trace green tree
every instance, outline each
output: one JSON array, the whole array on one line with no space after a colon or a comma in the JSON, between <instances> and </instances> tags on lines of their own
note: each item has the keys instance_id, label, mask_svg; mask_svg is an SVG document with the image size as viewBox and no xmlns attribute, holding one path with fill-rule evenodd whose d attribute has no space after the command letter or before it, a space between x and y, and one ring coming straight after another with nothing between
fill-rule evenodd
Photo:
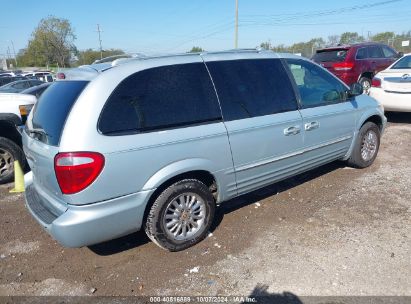
<instances>
[{"instance_id":1,"label":"green tree","mask_svg":"<svg viewBox=\"0 0 411 304\"><path fill-rule=\"evenodd\" d=\"M324 39L320 37L321 38L313 38L306 42L301 42L295 43L291 46L287 46L282 44L278 45L272 45L268 42L264 42L260 44L260 47L265 48L269 48L274 51L281 52L298 53L305 57L310 57L314 53L316 49L325 47L326 43ZM373 36L371 40L383 42L387 44L389 38L390 40L390 45L394 46L395 50L407 53L411 52L411 46L401 46L402 41L409 40L411 43L411 32L410 30L401 34L397 34L390 32L379 33ZM341 36L335 35L328 36L327 45L335 45L339 43L349 43L364 42L365 38L354 32L345 32Z\"/></svg>"},{"instance_id":2,"label":"green tree","mask_svg":"<svg viewBox=\"0 0 411 304\"><path fill-rule=\"evenodd\" d=\"M290 47L285 46L284 44L281 44L274 47L271 47L271 44L270 46L271 48L270 49L276 52L283 53L285 53L292 52L290 48Z\"/></svg>"},{"instance_id":3,"label":"green tree","mask_svg":"<svg viewBox=\"0 0 411 304\"><path fill-rule=\"evenodd\" d=\"M187 53L195 53L204 52L205 50L200 47L196 46L191 47L193 48Z\"/></svg>"},{"instance_id":4,"label":"green tree","mask_svg":"<svg viewBox=\"0 0 411 304\"><path fill-rule=\"evenodd\" d=\"M74 42L76 38L70 22L66 19L58 18L53 16L49 16L41 20L36 28L33 32L29 41L27 48L20 52L18 60L22 65L33 66L43 66L52 64L56 64L62 67L69 66L71 57L75 49Z\"/></svg>"},{"instance_id":5,"label":"green tree","mask_svg":"<svg viewBox=\"0 0 411 304\"><path fill-rule=\"evenodd\" d=\"M80 65L85 65L93 63L95 60L99 60L101 57L100 51L98 51L90 49L87 49L83 51L78 51L76 54L78 61L77 63ZM125 54L123 50L119 49L110 49L106 50L103 50L102 54L104 59L106 57Z\"/></svg>"},{"instance_id":6,"label":"green tree","mask_svg":"<svg viewBox=\"0 0 411 304\"><path fill-rule=\"evenodd\" d=\"M270 50L271 48L271 42L267 41L269 42L264 42L260 44L260 48L267 50Z\"/></svg>"},{"instance_id":7,"label":"green tree","mask_svg":"<svg viewBox=\"0 0 411 304\"><path fill-rule=\"evenodd\" d=\"M332 35L328 36L328 39L327 44L331 46L334 46L338 44L340 40L340 36L338 35Z\"/></svg>"},{"instance_id":8,"label":"green tree","mask_svg":"<svg viewBox=\"0 0 411 304\"><path fill-rule=\"evenodd\" d=\"M402 41L410 41L411 44L411 31L407 31L409 32L404 32L401 34L395 36L393 43L394 48L398 51L405 53L410 53L411 51L411 45L407 46L402 46Z\"/></svg>"},{"instance_id":9,"label":"green tree","mask_svg":"<svg viewBox=\"0 0 411 304\"><path fill-rule=\"evenodd\" d=\"M357 32L343 32L345 33L341 34L339 43L342 44L349 44L363 42L365 41L364 37L359 35Z\"/></svg>"},{"instance_id":10,"label":"green tree","mask_svg":"<svg viewBox=\"0 0 411 304\"><path fill-rule=\"evenodd\" d=\"M387 44L393 43L392 42L395 36L395 33L393 32L383 32L372 36L371 39L372 41L379 42Z\"/></svg>"}]
</instances>

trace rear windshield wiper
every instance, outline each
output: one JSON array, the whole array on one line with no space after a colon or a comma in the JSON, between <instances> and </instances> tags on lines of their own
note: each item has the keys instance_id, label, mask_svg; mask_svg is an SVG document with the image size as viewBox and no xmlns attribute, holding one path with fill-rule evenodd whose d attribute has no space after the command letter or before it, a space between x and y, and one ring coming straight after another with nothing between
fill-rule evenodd
<instances>
[{"instance_id":1,"label":"rear windshield wiper","mask_svg":"<svg viewBox=\"0 0 411 304\"><path fill-rule=\"evenodd\" d=\"M45 136L49 137L53 137L47 133L44 129L40 128L34 128L32 129L27 129L27 131L31 134L36 134Z\"/></svg>"}]
</instances>

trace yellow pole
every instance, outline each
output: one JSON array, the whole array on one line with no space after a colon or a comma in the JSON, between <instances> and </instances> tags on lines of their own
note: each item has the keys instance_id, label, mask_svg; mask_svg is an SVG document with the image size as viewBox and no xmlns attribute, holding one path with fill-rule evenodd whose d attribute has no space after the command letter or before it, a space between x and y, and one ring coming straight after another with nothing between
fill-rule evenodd
<instances>
[{"instance_id":1,"label":"yellow pole","mask_svg":"<svg viewBox=\"0 0 411 304\"><path fill-rule=\"evenodd\" d=\"M14 161L14 169L15 185L13 189L8 192L11 193L20 193L25 191L24 182L24 174L20 164L19 161Z\"/></svg>"}]
</instances>

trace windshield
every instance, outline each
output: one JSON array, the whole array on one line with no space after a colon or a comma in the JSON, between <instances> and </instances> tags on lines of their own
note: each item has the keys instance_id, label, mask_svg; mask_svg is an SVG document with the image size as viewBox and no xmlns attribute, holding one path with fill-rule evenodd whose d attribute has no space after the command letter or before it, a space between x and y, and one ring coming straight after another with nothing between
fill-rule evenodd
<instances>
[{"instance_id":1,"label":"windshield","mask_svg":"<svg viewBox=\"0 0 411 304\"><path fill-rule=\"evenodd\" d=\"M397 62L397 63L392 66L392 69L411 69L411 55L407 56L405 56L398 61Z\"/></svg>"},{"instance_id":2,"label":"windshield","mask_svg":"<svg viewBox=\"0 0 411 304\"><path fill-rule=\"evenodd\" d=\"M328 49L324 50L318 50L314 56L313 55L313 60L316 62L342 62L345 60L348 50L346 49Z\"/></svg>"}]
</instances>

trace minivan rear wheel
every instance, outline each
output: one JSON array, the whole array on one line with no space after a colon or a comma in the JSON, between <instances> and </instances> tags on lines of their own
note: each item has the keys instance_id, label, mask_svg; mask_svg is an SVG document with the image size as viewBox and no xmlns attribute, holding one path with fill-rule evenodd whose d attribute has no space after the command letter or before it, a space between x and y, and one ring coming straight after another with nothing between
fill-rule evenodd
<instances>
[{"instance_id":1,"label":"minivan rear wheel","mask_svg":"<svg viewBox=\"0 0 411 304\"><path fill-rule=\"evenodd\" d=\"M180 251L192 246L204 239L214 218L215 204L213 196L207 186L200 181L195 179L186 179L175 183L168 187L157 197L149 211L145 225L145 230L148 237L155 243L162 248L169 251Z\"/></svg>"},{"instance_id":2,"label":"minivan rear wheel","mask_svg":"<svg viewBox=\"0 0 411 304\"><path fill-rule=\"evenodd\" d=\"M371 122L366 122L360 129L354 145L353 150L349 159L348 160L348 164L354 167L361 168L365 168L371 165L374 161L377 156L380 144L380 129L375 123Z\"/></svg>"}]
</instances>

